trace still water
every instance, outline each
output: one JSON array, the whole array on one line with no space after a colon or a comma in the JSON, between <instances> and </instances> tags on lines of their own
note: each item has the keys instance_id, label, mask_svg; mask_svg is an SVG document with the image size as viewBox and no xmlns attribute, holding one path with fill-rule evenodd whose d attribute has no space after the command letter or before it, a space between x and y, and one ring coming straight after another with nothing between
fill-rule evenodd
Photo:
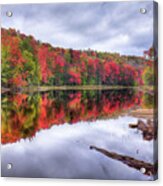
<instances>
[{"instance_id":1,"label":"still water","mask_svg":"<svg viewBox=\"0 0 163 186\"><path fill-rule=\"evenodd\" d=\"M146 172L142 172L138 164L145 167L150 167L155 163L153 159L153 138L147 139L142 131L135 128L131 128L129 124L135 124L140 120L147 123L148 118L141 118L132 114L132 111L142 108L149 109L153 107L153 99L152 95L130 89L125 90L79 91L53 91L42 93L34 93L28 94L24 93L18 94L2 94L2 145L1 149L2 153L2 176L11 177L38 177L59 178L114 179L153 180L154 173L152 171ZM8 162L12 164L12 168L8 171L7 167ZM105 150L108 153L101 153Z\"/></svg>"}]
</instances>

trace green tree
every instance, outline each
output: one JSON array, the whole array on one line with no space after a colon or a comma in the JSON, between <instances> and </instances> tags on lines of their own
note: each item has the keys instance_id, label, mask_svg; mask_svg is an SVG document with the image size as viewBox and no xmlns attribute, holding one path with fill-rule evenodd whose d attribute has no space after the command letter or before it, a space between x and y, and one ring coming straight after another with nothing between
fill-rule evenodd
<instances>
[{"instance_id":1,"label":"green tree","mask_svg":"<svg viewBox=\"0 0 163 186\"><path fill-rule=\"evenodd\" d=\"M26 61L23 66L21 70L22 70L22 73L27 73L26 78L27 81L29 85L37 85L39 84L41 80L41 76L39 66L37 61L31 52L30 52L26 50L24 50L23 53L23 57Z\"/></svg>"},{"instance_id":2,"label":"green tree","mask_svg":"<svg viewBox=\"0 0 163 186\"><path fill-rule=\"evenodd\" d=\"M13 75L13 70L10 65L9 58L9 47L6 47L2 46L1 55L2 60L1 67L1 78L2 86L8 86L8 82L9 80Z\"/></svg>"},{"instance_id":3,"label":"green tree","mask_svg":"<svg viewBox=\"0 0 163 186\"><path fill-rule=\"evenodd\" d=\"M145 68L143 75L144 84L147 85L154 85L154 69L153 68L148 66L148 67Z\"/></svg>"}]
</instances>

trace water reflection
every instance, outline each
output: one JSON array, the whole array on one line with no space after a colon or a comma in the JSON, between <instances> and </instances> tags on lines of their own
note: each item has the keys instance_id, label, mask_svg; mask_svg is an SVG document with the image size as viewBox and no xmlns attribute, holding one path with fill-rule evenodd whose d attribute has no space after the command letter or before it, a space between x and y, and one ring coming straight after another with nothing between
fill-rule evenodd
<instances>
[{"instance_id":1,"label":"water reflection","mask_svg":"<svg viewBox=\"0 0 163 186\"><path fill-rule=\"evenodd\" d=\"M136 123L138 119L131 117L123 116L116 119L99 120L88 122L79 122L74 125L67 124L59 126L54 125L50 129L42 130L37 133L35 138L31 141L27 139L16 143L3 145L2 150L2 176L27 177L38 177L71 178L107 179L150 180L154 179L153 175L148 176L144 175L140 171L126 165L115 159L109 158L98 152L90 150L90 145L109 150L116 153L126 155L135 159L154 164L153 155L153 149L154 145L152 141L147 142L142 140L142 136L140 133L136 133L128 127L128 123ZM7 163L13 163L13 169L7 171Z\"/></svg>"},{"instance_id":2,"label":"water reflection","mask_svg":"<svg viewBox=\"0 0 163 186\"><path fill-rule=\"evenodd\" d=\"M2 176L10 177L39 177L62 178L118 179L139 180L153 180L157 173L153 167L156 162L153 152L154 146L154 140L158 137L154 130L153 119L153 96L141 91L135 91L132 89L121 90L89 91L54 91L42 93L26 94L2 94ZM141 165L145 166L147 171L144 175L140 171ZM14 168L7 170L7 163L12 163ZM94 147L94 151L90 150L90 146Z\"/></svg>"},{"instance_id":3,"label":"water reflection","mask_svg":"<svg viewBox=\"0 0 163 186\"><path fill-rule=\"evenodd\" d=\"M139 106L142 104L142 92L135 92L131 89L132 90L96 91L55 91L39 94L41 93L37 93L30 95L25 94L7 95L3 95L2 100L2 142L3 144L16 142L22 138L30 138L34 136L36 132L40 130L49 128L54 125L60 125L66 123L72 124L76 123L80 121L94 121L98 119L107 119L112 117L116 117L127 111Z\"/></svg>"}]
</instances>

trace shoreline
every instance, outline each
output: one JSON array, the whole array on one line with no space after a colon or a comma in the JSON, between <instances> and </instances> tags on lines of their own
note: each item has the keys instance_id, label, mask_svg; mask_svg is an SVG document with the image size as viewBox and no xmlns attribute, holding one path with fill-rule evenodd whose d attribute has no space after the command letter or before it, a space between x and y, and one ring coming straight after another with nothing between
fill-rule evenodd
<instances>
[{"instance_id":1,"label":"shoreline","mask_svg":"<svg viewBox=\"0 0 163 186\"><path fill-rule=\"evenodd\" d=\"M1 92L2 94L10 92L28 92L43 92L55 90L87 90L112 90L129 89L133 89L147 91L154 91L154 87L152 86L115 86L97 85L82 85L78 86L78 85L73 86L69 86L65 85L66 86L38 86L24 87L6 88L1 87Z\"/></svg>"}]
</instances>

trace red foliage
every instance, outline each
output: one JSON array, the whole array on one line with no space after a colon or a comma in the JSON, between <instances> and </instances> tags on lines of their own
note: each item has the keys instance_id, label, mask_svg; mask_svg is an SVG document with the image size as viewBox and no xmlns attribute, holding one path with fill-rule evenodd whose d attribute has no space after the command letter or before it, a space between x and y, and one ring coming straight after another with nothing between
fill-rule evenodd
<instances>
[{"instance_id":1,"label":"red foliage","mask_svg":"<svg viewBox=\"0 0 163 186\"><path fill-rule=\"evenodd\" d=\"M49 68L48 69L48 64L47 60L48 58L49 50L47 46L42 45L38 50L38 61L40 65L42 78L42 80L45 84L47 81L50 74L51 76L51 72Z\"/></svg>"},{"instance_id":2,"label":"red foliage","mask_svg":"<svg viewBox=\"0 0 163 186\"><path fill-rule=\"evenodd\" d=\"M70 49L56 48L47 43L41 43L35 40L33 36L27 36L18 32L13 29L9 29L7 30L2 28L2 46L9 47L9 55L8 57L10 62L11 68L17 67L23 69L24 64L29 62L23 59L20 44L21 41L27 41L27 50L32 53L33 57L35 58L39 65L37 74L41 74L42 82L39 82L40 85L50 83L59 85L63 85L67 84L70 85L95 84L131 86L136 85L142 85L143 83L140 69L133 65L130 65L125 62L118 63L120 56L119 54L117 58L115 58L110 54L105 53L99 54L98 52L89 50L87 51L74 50ZM21 69L19 72L15 73L8 83L14 86L24 86L33 80L27 82L28 72L21 73ZM144 63L144 65L152 66L154 62L150 60ZM153 53L152 49L150 49L151 53ZM51 81L49 81L51 77L53 77Z\"/></svg>"},{"instance_id":3,"label":"red foliage","mask_svg":"<svg viewBox=\"0 0 163 186\"><path fill-rule=\"evenodd\" d=\"M68 72L71 77L69 80L71 83L80 84L81 84L81 75L80 74L76 72L72 69L73 70L69 70L69 72Z\"/></svg>"}]
</instances>

